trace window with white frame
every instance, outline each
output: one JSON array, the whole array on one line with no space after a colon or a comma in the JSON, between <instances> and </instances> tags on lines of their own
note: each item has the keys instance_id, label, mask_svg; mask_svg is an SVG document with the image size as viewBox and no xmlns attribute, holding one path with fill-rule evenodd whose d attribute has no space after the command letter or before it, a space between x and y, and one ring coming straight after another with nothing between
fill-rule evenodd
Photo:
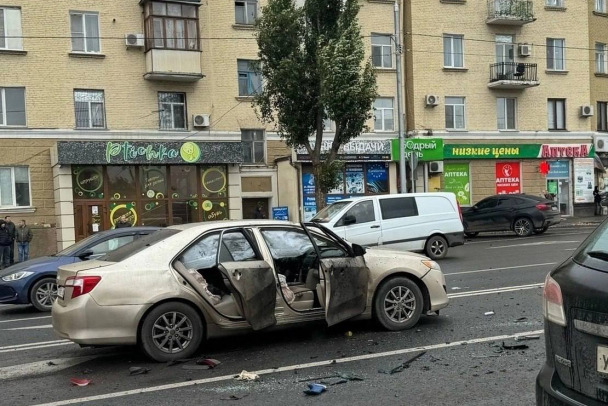
<instances>
[{"instance_id":1,"label":"window with white frame","mask_svg":"<svg viewBox=\"0 0 608 406\"><path fill-rule=\"evenodd\" d=\"M605 74L608 73L608 48L607 44L603 43L595 43L595 57L596 73L601 73Z\"/></svg>"},{"instance_id":2,"label":"window with white frame","mask_svg":"<svg viewBox=\"0 0 608 406\"><path fill-rule=\"evenodd\" d=\"M256 0L236 0L235 3L235 20L236 24L250 25L254 24L257 17L257 13L258 1Z\"/></svg>"},{"instance_id":3,"label":"window with white frame","mask_svg":"<svg viewBox=\"0 0 608 406\"><path fill-rule=\"evenodd\" d=\"M445 97L445 115L446 129L465 129L465 97Z\"/></svg>"},{"instance_id":4,"label":"window with white frame","mask_svg":"<svg viewBox=\"0 0 608 406\"><path fill-rule=\"evenodd\" d=\"M182 93L159 92L158 95L159 111L160 123L159 128L166 130L183 130L187 129L186 122L186 95Z\"/></svg>"},{"instance_id":5,"label":"window with white frame","mask_svg":"<svg viewBox=\"0 0 608 406\"><path fill-rule=\"evenodd\" d=\"M0 88L0 126L26 126L25 101L25 88L21 87L7 87L3 88Z\"/></svg>"},{"instance_id":6,"label":"window with white frame","mask_svg":"<svg viewBox=\"0 0 608 406\"><path fill-rule=\"evenodd\" d=\"M394 131L394 115L393 98L377 98L375 101L373 106L374 110L374 131Z\"/></svg>"},{"instance_id":7,"label":"window with white frame","mask_svg":"<svg viewBox=\"0 0 608 406\"><path fill-rule=\"evenodd\" d=\"M153 48L162 49L172 49L190 51L199 51L198 9L195 5L175 3L160 1L148 1L145 6L145 21L144 21L146 41L146 51Z\"/></svg>"},{"instance_id":8,"label":"window with white frame","mask_svg":"<svg viewBox=\"0 0 608 406\"><path fill-rule=\"evenodd\" d=\"M564 0L546 0L546 6L553 7L560 7L560 8L564 7Z\"/></svg>"},{"instance_id":9,"label":"window with white frame","mask_svg":"<svg viewBox=\"0 0 608 406\"><path fill-rule=\"evenodd\" d=\"M99 90L75 90L74 93L75 118L76 122L76 128L105 128L105 107L104 92Z\"/></svg>"},{"instance_id":10,"label":"window with white frame","mask_svg":"<svg viewBox=\"0 0 608 406\"><path fill-rule=\"evenodd\" d=\"M336 128L336 123L328 117L327 117L323 120L324 132L335 132Z\"/></svg>"},{"instance_id":11,"label":"window with white frame","mask_svg":"<svg viewBox=\"0 0 608 406\"><path fill-rule=\"evenodd\" d=\"M597 12L603 13L607 13L607 4L606 0L595 0L595 6L594 10Z\"/></svg>"},{"instance_id":12,"label":"window with white frame","mask_svg":"<svg viewBox=\"0 0 608 406\"><path fill-rule=\"evenodd\" d=\"M243 163L250 164L265 163L265 151L264 130L241 130L241 139L243 151Z\"/></svg>"},{"instance_id":13,"label":"window with white frame","mask_svg":"<svg viewBox=\"0 0 608 406\"><path fill-rule=\"evenodd\" d=\"M247 60L237 60L238 80L239 96L253 96L261 90L262 85L261 74L255 70L257 61Z\"/></svg>"},{"instance_id":14,"label":"window with white frame","mask_svg":"<svg viewBox=\"0 0 608 406\"><path fill-rule=\"evenodd\" d=\"M516 98L497 98L497 128L500 130L516 130Z\"/></svg>"},{"instance_id":15,"label":"window with white frame","mask_svg":"<svg viewBox=\"0 0 608 406\"><path fill-rule=\"evenodd\" d=\"M31 206L30 193L29 168L24 166L8 167L0 167L0 207L8 207Z\"/></svg>"},{"instance_id":16,"label":"window with white frame","mask_svg":"<svg viewBox=\"0 0 608 406\"><path fill-rule=\"evenodd\" d=\"M72 52L97 53L101 52L100 51L99 13L93 12L82 12L74 11L70 13L71 34Z\"/></svg>"},{"instance_id":17,"label":"window with white frame","mask_svg":"<svg viewBox=\"0 0 608 406\"><path fill-rule=\"evenodd\" d=\"M548 99L547 105L548 130L566 130L566 110L566 99Z\"/></svg>"},{"instance_id":18,"label":"window with white frame","mask_svg":"<svg viewBox=\"0 0 608 406\"><path fill-rule=\"evenodd\" d=\"M608 102L602 101L597 101L597 131L608 132Z\"/></svg>"},{"instance_id":19,"label":"window with white frame","mask_svg":"<svg viewBox=\"0 0 608 406\"><path fill-rule=\"evenodd\" d=\"M393 56L392 39L391 35L376 34L372 34L371 38L372 48L372 58L373 66L380 68L393 68Z\"/></svg>"},{"instance_id":20,"label":"window with white frame","mask_svg":"<svg viewBox=\"0 0 608 406\"><path fill-rule=\"evenodd\" d=\"M444 58L444 67L455 68L463 68L464 66L463 39L463 35L443 34L443 42L444 50L443 48Z\"/></svg>"},{"instance_id":21,"label":"window with white frame","mask_svg":"<svg viewBox=\"0 0 608 406\"><path fill-rule=\"evenodd\" d=\"M0 6L0 50L23 50L22 40L21 9L17 8Z\"/></svg>"},{"instance_id":22,"label":"window with white frame","mask_svg":"<svg viewBox=\"0 0 608 406\"><path fill-rule=\"evenodd\" d=\"M565 39L547 38L546 42L547 62L547 69L552 70L565 70Z\"/></svg>"}]
</instances>

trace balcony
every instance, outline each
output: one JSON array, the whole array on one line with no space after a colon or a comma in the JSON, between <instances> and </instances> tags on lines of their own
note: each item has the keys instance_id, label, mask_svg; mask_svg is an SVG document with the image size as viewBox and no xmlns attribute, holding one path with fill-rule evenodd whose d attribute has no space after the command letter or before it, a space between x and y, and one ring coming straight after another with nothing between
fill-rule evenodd
<instances>
[{"instance_id":1,"label":"balcony","mask_svg":"<svg viewBox=\"0 0 608 406\"><path fill-rule=\"evenodd\" d=\"M530 87L538 86L540 83L537 76L537 64L510 62L503 62L499 63L490 64L490 80L488 84L488 88L499 89L522 89Z\"/></svg>"},{"instance_id":2,"label":"balcony","mask_svg":"<svg viewBox=\"0 0 608 406\"><path fill-rule=\"evenodd\" d=\"M487 0L488 16L486 22L487 24L521 26L525 24L530 23L536 20L533 11L533 2L528 0Z\"/></svg>"},{"instance_id":3,"label":"balcony","mask_svg":"<svg viewBox=\"0 0 608 406\"><path fill-rule=\"evenodd\" d=\"M200 51L191 51L168 49L153 49L146 51L146 72L143 77L148 80L187 82L194 82L203 78L201 66L201 55Z\"/></svg>"}]
</instances>

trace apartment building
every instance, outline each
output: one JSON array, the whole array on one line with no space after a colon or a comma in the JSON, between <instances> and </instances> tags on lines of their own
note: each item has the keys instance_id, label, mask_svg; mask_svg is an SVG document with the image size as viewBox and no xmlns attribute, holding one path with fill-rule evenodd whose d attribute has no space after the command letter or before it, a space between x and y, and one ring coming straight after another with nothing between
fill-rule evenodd
<instances>
[{"instance_id":1,"label":"apartment building","mask_svg":"<svg viewBox=\"0 0 608 406\"><path fill-rule=\"evenodd\" d=\"M604 77L593 68L605 66L594 61L594 51L607 42L605 15L593 9L604 1L538 0L414 0L406 2L405 19L406 102L408 135L443 143L443 160L418 166L418 189L454 191L462 205L472 205L488 195L521 192L541 196L547 191L555 196L564 215L590 211L593 187L599 183L603 173L595 157L593 145L596 121L601 125L600 112L595 118L594 111L603 108L599 101L606 100ZM550 169L546 175L539 173L547 162Z\"/></svg>"},{"instance_id":2,"label":"apartment building","mask_svg":"<svg viewBox=\"0 0 608 406\"><path fill-rule=\"evenodd\" d=\"M608 1L604 0L595 0L588 3L589 32L589 45L590 53L589 57L594 63L594 68L591 72L590 78L591 100L590 105L595 107L595 128L594 143L595 151L600 160L600 164L608 169ZM608 190L608 177L606 177L603 182L598 182L599 190Z\"/></svg>"}]
</instances>

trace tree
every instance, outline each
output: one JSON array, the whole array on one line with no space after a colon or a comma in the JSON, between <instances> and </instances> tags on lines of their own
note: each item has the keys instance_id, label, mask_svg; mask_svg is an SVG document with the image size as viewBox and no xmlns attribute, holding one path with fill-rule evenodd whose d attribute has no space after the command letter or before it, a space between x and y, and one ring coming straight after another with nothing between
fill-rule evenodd
<instances>
[{"instance_id":1,"label":"tree","mask_svg":"<svg viewBox=\"0 0 608 406\"><path fill-rule=\"evenodd\" d=\"M357 18L359 7L357 0L306 0L302 7L295 6L293 0L270 0L256 23L256 37L259 50L259 63L257 67L263 78L263 86L254 98L254 104L261 119L268 123L274 123L281 138L292 148L304 147L310 156L313 169L317 211L325 206L325 196L328 190L336 186L338 180L337 173L343 165L336 159L340 146L359 136L366 129L365 122L372 117L372 104L377 95L375 74L370 60L366 60L363 43ZM335 134L329 151L321 151L325 118L335 121Z\"/></svg>"}]
</instances>

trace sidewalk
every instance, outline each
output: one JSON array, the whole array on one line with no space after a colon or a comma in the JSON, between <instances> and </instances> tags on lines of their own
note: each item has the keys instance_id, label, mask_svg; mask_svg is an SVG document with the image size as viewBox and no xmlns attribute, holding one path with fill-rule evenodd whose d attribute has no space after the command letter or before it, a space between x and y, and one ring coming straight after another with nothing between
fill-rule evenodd
<instances>
[{"instance_id":1,"label":"sidewalk","mask_svg":"<svg viewBox=\"0 0 608 406\"><path fill-rule=\"evenodd\" d=\"M550 227L552 228L567 227L587 225L592 225L596 226L605 220L608 216L603 215L601 216L594 216L574 217L576 216L566 217L562 216L561 222L557 225Z\"/></svg>"}]
</instances>

